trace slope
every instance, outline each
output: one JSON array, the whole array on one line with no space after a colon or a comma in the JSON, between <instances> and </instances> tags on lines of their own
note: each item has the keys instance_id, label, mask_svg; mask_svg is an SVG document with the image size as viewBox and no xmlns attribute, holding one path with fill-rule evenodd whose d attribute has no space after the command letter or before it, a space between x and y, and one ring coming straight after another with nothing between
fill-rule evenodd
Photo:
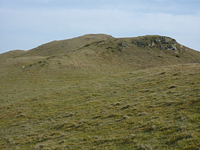
<instances>
[{"instance_id":1,"label":"slope","mask_svg":"<svg viewBox=\"0 0 200 150\"><path fill-rule=\"evenodd\" d=\"M61 72L60 69L45 72L39 69L35 72L31 72L24 70L17 76L13 74L1 81L1 86L0 129L0 133L1 149L102 149L199 149L200 107L199 99L200 88L200 64L178 65L133 71L131 70L122 72L120 70L114 74L99 74L94 76L90 73L84 72ZM9 100L9 96L14 98Z\"/></svg>"},{"instance_id":2,"label":"slope","mask_svg":"<svg viewBox=\"0 0 200 150\"><path fill-rule=\"evenodd\" d=\"M183 64L200 62L200 53L181 45L171 38L162 36L140 36L142 37L130 38L108 38L107 40L103 40L92 42L72 51L69 50L62 54L50 56L24 56L2 60L0 66L0 80L2 84L1 88L1 92L3 104L20 100L28 95L30 91L24 89L29 89L34 87L31 97L38 93L44 92L48 92L49 88L44 88L37 91L37 85L43 82L42 76L46 76L49 81L56 79L61 80L66 76L70 79L74 80L78 78L89 77L97 78L99 76L104 76L126 71L128 70L133 71L149 68L162 66ZM38 80L30 87L28 83L21 88L17 87L26 79L28 81L35 78ZM108 37L104 35L86 35L81 37L80 37L84 42L86 37L95 37L94 40ZM13 90L15 94L8 94ZM8 87L13 84L13 89ZM44 48L43 51L47 51L49 50ZM50 47L48 43L46 47ZM21 67L25 65L25 69ZM40 53L33 53L38 55ZM82 43L77 45L84 44Z\"/></svg>"},{"instance_id":3,"label":"slope","mask_svg":"<svg viewBox=\"0 0 200 150\"><path fill-rule=\"evenodd\" d=\"M112 36L101 34L93 35L95 34L90 34L79 37L71 39L59 41L54 41L40 46L36 48L23 53L22 55L15 55L6 59L0 59L2 65L0 67L5 69L9 68L6 62L10 62L9 66L13 66L13 68L32 65L34 64L34 60L40 62L47 62L42 65L49 66L48 58L55 58L55 60L60 59L60 65L62 61L64 66L75 66L77 67L82 66L102 69L106 70L110 64L110 69L115 68L123 68L127 69L129 68L142 69L152 67L168 65L190 63L196 63L200 62L200 53L184 46L178 43L173 39L168 37L162 36L144 36L132 38L113 38ZM1 54L0 58L3 58L5 54Z\"/></svg>"},{"instance_id":4,"label":"slope","mask_svg":"<svg viewBox=\"0 0 200 150\"><path fill-rule=\"evenodd\" d=\"M28 51L17 50L8 52L1 54L0 55L0 72L2 73L6 73L6 72L15 70L20 68L23 66L28 66L36 62L39 62L50 56L53 56L62 55L71 51L73 51L80 47L95 41L100 41L108 39L113 38L113 37L109 35L99 34L89 34L87 35L86 35L78 37L71 39L63 40L59 41L55 41L48 43L42 45Z\"/></svg>"},{"instance_id":5,"label":"slope","mask_svg":"<svg viewBox=\"0 0 200 150\"><path fill-rule=\"evenodd\" d=\"M70 39L57 41L53 41L49 43L44 44L28 51L24 54L21 56L49 56L61 54L64 54L70 51L73 51L87 44L97 41L107 40L108 39L113 38L112 36L103 34L88 34L86 35Z\"/></svg>"},{"instance_id":6,"label":"slope","mask_svg":"<svg viewBox=\"0 0 200 150\"><path fill-rule=\"evenodd\" d=\"M12 51L6 52L2 54L0 54L0 60L6 60L4 59L14 58L20 55L21 55L27 51L21 50L14 50Z\"/></svg>"},{"instance_id":7,"label":"slope","mask_svg":"<svg viewBox=\"0 0 200 150\"><path fill-rule=\"evenodd\" d=\"M32 50L16 58L11 58L4 60L0 67L7 68L0 73L0 142L0 149L107 149L198 149L200 146L199 142L200 136L199 132L200 116L199 108L200 78L200 53L181 45L171 38L162 36L145 36L133 38L110 38L102 40L97 40L87 43L83 42L79 48L54 51L56 47L52 48L52 53L48 54L51 47L48 43L42 51ZM22 65L27 67L22 69Z\"/></svg>"}]
</instances>

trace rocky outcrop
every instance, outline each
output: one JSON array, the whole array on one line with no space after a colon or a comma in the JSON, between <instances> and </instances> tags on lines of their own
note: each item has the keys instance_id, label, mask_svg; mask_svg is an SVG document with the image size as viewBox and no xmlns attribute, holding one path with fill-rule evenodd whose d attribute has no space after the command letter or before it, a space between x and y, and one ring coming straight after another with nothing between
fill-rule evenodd
<instances>
[{"instance_id":1,"label":"rocky outcrop","mask_svg":"<svg viewBox=\"0 0 200 150\"><path fill-rule=\"evenodd\" d=\"M138 47L145 48L143 47L157 48L161 50L172 50L176 53L178 54L180 50L181 45L177 43L175 39L169 37L161 36L146 36L142 37L134 38L130 41L126 40L119 42L117 46L118 46L118 50L121 52L125 49L129 47L131 47L132 44L136 45ZM108 47L107 49L112 49L112 47Z\"/></svg>"},{"instance_id":2,"label":"rocky outcrop","mask_svg":"<svg viewBox=\"0 0 200 150\"><path fill-rule=\"evenodd\" d=\"M177 46L179 45L176 41L176 40L169 37L161 36L147 36L143 38L142 38L139 40L133 40L132 43L133 44L137 45L139 47L145 47L147 46L153 48L159 48L161 50L174 50L176 54L177 52L178 54L178 50Z\"/></svg>"}]
</instances>

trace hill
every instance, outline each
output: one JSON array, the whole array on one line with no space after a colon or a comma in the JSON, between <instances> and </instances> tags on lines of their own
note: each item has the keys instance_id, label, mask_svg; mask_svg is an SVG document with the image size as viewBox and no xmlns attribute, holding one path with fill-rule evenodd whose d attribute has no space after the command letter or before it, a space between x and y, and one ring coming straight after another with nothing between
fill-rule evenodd
<instances>
[{"instance_id":1,"label":"hill","mask_svg":"<svg viewBox=\"0 0 200 150\"><path fill-rule=\"evenodd\" d=\"M141 69L152 67L160 66L181 64L190 63L196 63L200 62L200 53L196 51L182 45L176 42L176 40L168 37L155 35L151 36L144 36L132 38L114 38L110 35L98 34L90 34L67 40L55 41L44 44L28 51L21 53L21 55L12 55L13 52L8 52L0 55L0 58L8 58L6 59L0 59L2 65L0 65L2 72L4 72L10 68L14 69L18 67L24 66L28 67L29 65L33 66L37 61L41 63L47 67L52 67L59 63L59 66L83 67L89 68L98 71L102 69L107 70L107 68L111 69L118 68L125 69L131 68L136 70ZM4 57L4 56L9 54L9 57ZM7 67L9 63L9 67Z\"/></svg>"},{"instance_id":2,"label":"hill","mask_svg":"<svg viewBox=\"0 0 200 150\"><path fill-rule=\"evenodd\" d=\"M51 42L25 52L2 59L5 54L1 54L0 89L0 149L94 149L199 149L200 129L200 62L200 53L182 45L176 42L176 40L168 37L155 35L130 38L116 38L106 35L87 35L67 40Z\"/></svg>"},{"instance_id":3,"label":"hill","mask_svg":"<svg viewBox=\"0 0 200 150\"><path fill-rule=\"evenodd\" d=\"M89 44L96 41L106 40L114 37L111 37L113 36L102 34L88 34L86 35L70 39L57 41L53 41L49 43L44 44L28 51L26 54L22 55L23 56L48 56L62 54L69 53L67 52L73 51L79 49L79 48L85 46L83 45Z\"/></svg>"},{"instance_id":4,"label":"hill","mask_svg":"<svg viewBox=\"0 0 200 150\"><path fill-rule=\"evenodd\" d=\"M14 50L12 51L6 52L2 54L0 54L0 59L1 61L6 59L18 57L17 56L24 54L22 53L26 53L26 51L22 50Z\"/></svg>"}]
</instances>

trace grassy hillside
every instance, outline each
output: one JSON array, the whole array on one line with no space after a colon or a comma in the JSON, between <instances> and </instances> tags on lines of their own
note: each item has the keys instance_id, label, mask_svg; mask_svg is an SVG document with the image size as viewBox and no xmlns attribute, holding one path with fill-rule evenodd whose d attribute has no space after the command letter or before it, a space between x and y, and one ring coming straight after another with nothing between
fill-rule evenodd
<instances>
[{"instance_id":1,"label":"grassy hillside","mask_svg":"<svg viewBox=\"0 0 200 150\"><path fill-rule=\"evenodd\" d=\"M6 59L18 57L17 56L24 54L22 53L26 53L26 51L22 50L14 50L12 51L6 52L2 54L0 54L0 59L1 61Z\"/></svg>"},{"instance_id":2,"label":"grassy hillside","mask_svg":"<svg viewBox=\"0 0 200 150\"><path fill-rule=\"evenodd\" d=\"M0 82L0 149L31 149L35 150L44 149L141 149L200 149L200 142L200 62L200 53L181 45L171 38L159 36L145 36L134 38L113 38L109 36L101 35L96 35L95 40L91 42L76 43L81 47L72 50L68 49L48 53L51 47L48 43L44 45L45 48L40 51L35 49L29 51L16 58L10 58L1 61ZM82 36L82 41L87 41Z\"/></svg>"},{"instance_id":3,"label":"grassy hillside","mask_svg":"<svg viewBox=\"0 0 200 150\"><path fill-rule=\"evenodd\" d=\"M49 43L44 44L28 51L26 54L22 55L23 56L50 56L55 55L68 53L68 52L76 50L85 45L97 41L107 40L108 39L113 38L112 36L103 34L88 34L86 35L70 39L57 41L53 41Z\"/></svg>"}]
</instances>

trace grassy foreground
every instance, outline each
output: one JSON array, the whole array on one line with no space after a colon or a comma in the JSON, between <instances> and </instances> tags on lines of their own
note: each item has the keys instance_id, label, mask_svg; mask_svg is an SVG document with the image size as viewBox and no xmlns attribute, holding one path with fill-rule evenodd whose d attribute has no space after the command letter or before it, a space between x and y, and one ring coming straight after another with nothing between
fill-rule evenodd
<instances>
[{"instance_id":1,"label":"grassy foreground","mask_svg":"<svg viewBox=\"0 0 200 150\"><path fill-rule=\"evenodd\" d=\"M89 73L86 71L78 72L72 67L70 71L61 69L49 70L43 65L41 69L36 68L32 71L28 68L17 70L12 70L12 73L2 74L0 80L1 84L0 89L0 149L16 149L25 150L30 149L37 150L44 149L48 150L59 149L150 149L165 149L196 150L200 149L200 63L174 65L162 67L158 67L136 71L132 70L121 70L120 68L112 73L106 72Z\"/></svg>"}]
</instances>

